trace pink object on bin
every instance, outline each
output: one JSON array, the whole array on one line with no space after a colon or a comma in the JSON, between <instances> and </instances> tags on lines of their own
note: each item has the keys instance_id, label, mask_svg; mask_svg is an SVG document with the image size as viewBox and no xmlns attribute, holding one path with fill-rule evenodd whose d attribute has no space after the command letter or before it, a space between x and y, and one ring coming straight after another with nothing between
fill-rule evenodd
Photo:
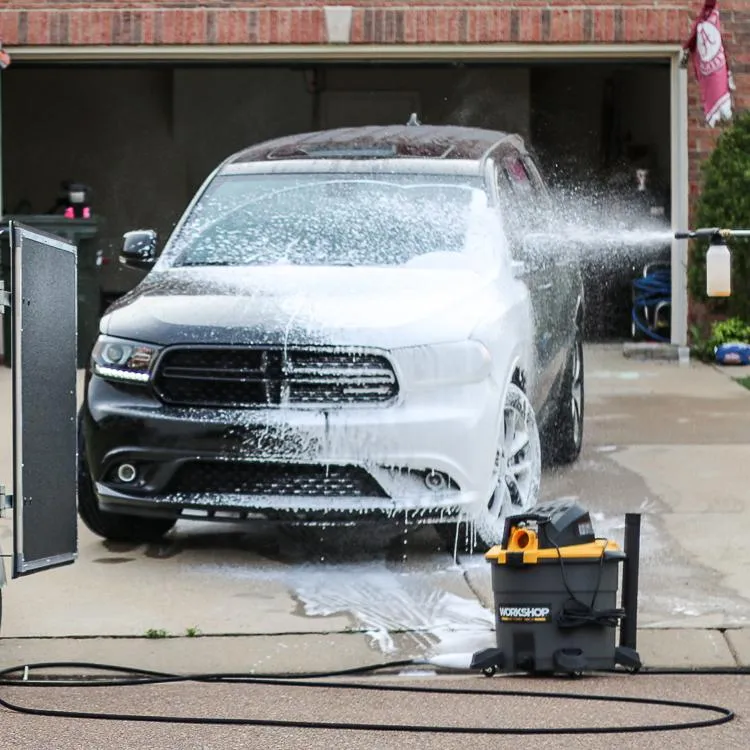
<instances>
[{"instance_id":1,"label":"pink object on bin","mask_svg":"<svg viewBox=\"0 0 750 750\"><path fill-rule=\"evenodd\" d=\"M717 0L705 0L703 8L694 23L689 40L683 45L683 49L691 53L696 76L699 82L705 118L708 125L713 128L720 120L732 120L732 100L731 96L732 82L724 43L722 38L719 12L716 6Z\"/></svg>"}]
</instances>

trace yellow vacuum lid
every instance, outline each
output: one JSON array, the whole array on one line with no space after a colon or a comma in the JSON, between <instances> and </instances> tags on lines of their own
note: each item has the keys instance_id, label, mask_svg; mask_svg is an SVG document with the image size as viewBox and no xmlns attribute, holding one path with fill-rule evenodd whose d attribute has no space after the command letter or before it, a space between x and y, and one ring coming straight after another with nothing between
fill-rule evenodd
<instances>
[{"instance_id":1,"label":"yellow vacuum lid","mask_svg":"<svg viewBox=\"0 0 750 750\"><path fill-rule=\"evenodd\" d=\"M555 560L562 558L568 560L578 559L583 560L596 560L602 558L624 558L624 554L614 540L598 539L587 543L560 547L544 548L539 549L539 541L536 532L525 528L517 527L512 530L508 540L507 548L500 545L493 546L485 555L486 560L495 561L500 565L507 564L511 561L515 563L534 564L540 561Z\"/></svg>"}]
</instances>

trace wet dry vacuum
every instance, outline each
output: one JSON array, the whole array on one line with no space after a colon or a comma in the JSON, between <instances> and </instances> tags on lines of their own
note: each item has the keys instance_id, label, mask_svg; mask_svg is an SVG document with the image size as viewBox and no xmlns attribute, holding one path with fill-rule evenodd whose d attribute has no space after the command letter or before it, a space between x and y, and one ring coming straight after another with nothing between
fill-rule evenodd
<instances>
[{"instance_id":1,"label":"wet dry vacuum","mask_svg":"<svg viewBox=\"0 0 750 750\"><path fill-rule=\"evenodd\" d=\"M633 513L626 516L625 548L621 549L614 541L596 537L589 513L574 503L539 504L526 513L506 518L502 542L488 551L485 558L491 563L497 647L482 650L473 654L471 668L490 676L498 672L522 672L540 674L576 674L614 669L617 665L633 670L641 668L641 660L636 650L638 550L641 517ZM623 582L621 607L616 606L621 566ZM615 643L618 629L621 641Z\"/></svg>"}]
</instances>

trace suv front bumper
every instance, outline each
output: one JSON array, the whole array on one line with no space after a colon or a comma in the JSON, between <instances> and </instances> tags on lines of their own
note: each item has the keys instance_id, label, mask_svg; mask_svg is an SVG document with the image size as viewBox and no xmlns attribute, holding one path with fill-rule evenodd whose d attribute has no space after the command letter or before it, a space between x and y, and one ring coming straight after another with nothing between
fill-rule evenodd
<instances>
[{"instance_id":1,"label":"suv front bumper","mask_svg":"<svg viewBox=\"0 0 750 750\"><path fill-rule=\"evenodd\" d=\"M222 519L259 517L309 520L407 516L427 523L453 519L487 501L494 487L497 438L501 416L501 395L491 378L467 386L453 385L438 393L415 394L387 407L323 409L195 409L166 406L141 387L122 388L93 375L87 384L83 423L87 462L101 509L111 512ZM137 468L137 481L126 483L117 479L117 468L126 462Z\"/></svg>"}]
</instances>

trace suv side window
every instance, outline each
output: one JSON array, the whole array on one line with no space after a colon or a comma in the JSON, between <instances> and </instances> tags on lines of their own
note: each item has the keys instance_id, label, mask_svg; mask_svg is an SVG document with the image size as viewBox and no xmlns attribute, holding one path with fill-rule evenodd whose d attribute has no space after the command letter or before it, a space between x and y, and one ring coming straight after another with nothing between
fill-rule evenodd
<instances>
[{"instance_id":1,"label":"suv side window","mask_svg":"<svg viewBox=\"0 0 750 750\"><path fill-rule=\"evenodd\" d=\"M523 238L529 227L536 225L535 216L543 196L542 187L535 170L529 168L523 155L517 151L507 151L497 158L496 176L499 205L509 235L512 255L518 259L522 259Z\"/></svg>"},{"instance_id":2,"label":"suv side window","mask_svg":"<svg viewBox=\"0 0 750 750\"><path fill-rule=\"evenodd\" d=\"M513 154L504 157L501 162L501 167L504 172L512 191L517 194L526 195L530 193L536 193L538 187L530 174L524 161L519 154Z\"/></svg>"}]
</instances>

